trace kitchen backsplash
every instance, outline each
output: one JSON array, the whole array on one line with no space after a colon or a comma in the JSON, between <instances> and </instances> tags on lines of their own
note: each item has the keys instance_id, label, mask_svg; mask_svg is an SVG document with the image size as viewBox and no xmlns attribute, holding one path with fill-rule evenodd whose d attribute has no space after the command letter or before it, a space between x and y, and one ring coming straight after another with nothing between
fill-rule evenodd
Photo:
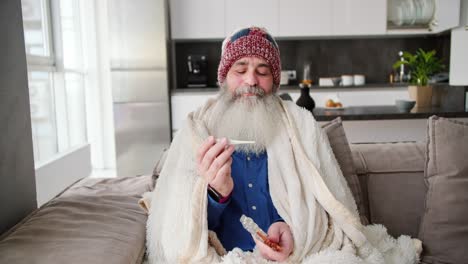
<instances>
[{"instance_id":1,"label":"kitchen backsplash","mask_svg":"<svg viewBox=\"0 0 468 264\"><path fill-rule=\"evenodd\" d=\"M277 40L281 50L282 70L296 70L298 79L302 79L302 69L306 61L311 63L311 75L316 85L319 77L327 77L340 76L344 74L365 74L367 83L388 83L388 77L392 69L392 65L398 58L398 52L401 50L414 52L418 47L427 50L435 49L448 68L450 56L450 34L435 36L407 37L352 39L324 39L302 40ZM178 42L174 43L175 57L175 74L176 87L181 88L187 87L187 75L188 71L187 56L192 54L207 55L207 79L208 87L216 87L216 76L221 50L221 41L195 41L193 42Z\"/></svg>"}]
</instances>

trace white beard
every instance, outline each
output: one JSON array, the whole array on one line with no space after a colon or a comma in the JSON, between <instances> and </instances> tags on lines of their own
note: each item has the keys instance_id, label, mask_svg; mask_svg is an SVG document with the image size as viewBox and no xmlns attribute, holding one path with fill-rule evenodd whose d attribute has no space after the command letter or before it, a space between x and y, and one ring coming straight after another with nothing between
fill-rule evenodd
<instances>
[{"instance_id":1,"label":"white beard","mask_svg":"<svg viewBox=\"0 0 468 264\"><path fill-rule=\"evenodd\" d=\"M222 87L217 102L207 123L208 128L215 138L220 138L225 137L229 139L255 141L255 144L248 144L236 145L236 151L241 151L247 153L258 154L266 150L266 148L273 140L281 123L279 97L274 94L264 95L263 90L253 87L249 87L239 88L234 95L227 91L226 87ZM257 96L242 97L241 92L251 92L257 94Z\"/></svg>"}]
</instances>

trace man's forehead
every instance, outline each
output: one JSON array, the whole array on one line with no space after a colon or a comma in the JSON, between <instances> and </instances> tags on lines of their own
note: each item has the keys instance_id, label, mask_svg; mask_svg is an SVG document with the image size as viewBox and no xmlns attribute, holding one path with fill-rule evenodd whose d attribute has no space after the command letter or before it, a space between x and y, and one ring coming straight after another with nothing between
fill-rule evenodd
<instances>
[{"instance_id":1,"label":"man's forehead","mask_svg":"<svg viewBox=\"0 0 468 264\"><path fill-rule=\"evenodd\" d=\"M239 65L248 65L250 64L257 67L270 67L270 66L267 61L262 58L254 57L245 57L238 59L234 64L234 66Z\"/></svg>"}]
</instances>

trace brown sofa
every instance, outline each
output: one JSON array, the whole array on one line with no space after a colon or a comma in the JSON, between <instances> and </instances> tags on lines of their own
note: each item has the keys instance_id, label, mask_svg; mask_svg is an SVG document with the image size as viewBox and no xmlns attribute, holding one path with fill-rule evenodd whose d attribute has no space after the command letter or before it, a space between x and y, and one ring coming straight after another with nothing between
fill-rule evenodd
<instances>
[{"instance_id":1,"label":"brown sofa","mask_svg":"<svg viewBox=\"0 0 468 264\"><path fill-rule=\"evenodd\" d=\"M76 184L59 196L32 214L0 239L0 263L141 263L145 249L145 230L146 216L137 204L140 194L151 189L163 163L161 158L152 176L83 181ZM425 212L428 187L425 176L427 142L372 143L348 145L344 133L335 133L335 140L328 134L334 152L338 149L338 144L347 148L347 155L352 157L349 166L345 167L342 154L335 154L344 172L357 174L359 188L361 192L364 216L372 223L383 224L393 236L404 234L419 238L421 221ZM445 263L428 259L427 263ZM338 129L342 125L338 122ZM428 241L422 240L424 245Z\"/></svg>"}]
</instances>

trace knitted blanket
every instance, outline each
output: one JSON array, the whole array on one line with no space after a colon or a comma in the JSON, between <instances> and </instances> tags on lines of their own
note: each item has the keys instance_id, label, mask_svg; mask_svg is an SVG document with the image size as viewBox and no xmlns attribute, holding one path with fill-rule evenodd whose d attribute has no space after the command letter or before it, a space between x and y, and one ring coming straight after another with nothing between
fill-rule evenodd
<instances>
[{"instance_id":1,"label":"knitted blanket","mask_svg":"<svg viewBox=\"0 0 468 264\"><path fill-rule=\"evenodd\" d=\"M294 238L294 250L287 263L418 263L421 250L421 241L403 235L397 239L392 238L381 225L362 226L360 222L355 202L330 147L328 139L309 111L300 108L291 102L278 101L282 110L281 116L282 124L273 142L267 147L269 184L272 201L279 214L290 227ZM208 230L207 215L207 182L197 175L195 158L198 147L210 134L205 124L210 117L211 111L217 100L210 100L202 108L190 114L183 128L179 130L171 145L167 158L154 191L151 195L151 204L147 226L148 263L267 263L256 250L252 252L244 252L237 248L229 252L225 251L214 232Z\"/></svg>"}]
</instances>

